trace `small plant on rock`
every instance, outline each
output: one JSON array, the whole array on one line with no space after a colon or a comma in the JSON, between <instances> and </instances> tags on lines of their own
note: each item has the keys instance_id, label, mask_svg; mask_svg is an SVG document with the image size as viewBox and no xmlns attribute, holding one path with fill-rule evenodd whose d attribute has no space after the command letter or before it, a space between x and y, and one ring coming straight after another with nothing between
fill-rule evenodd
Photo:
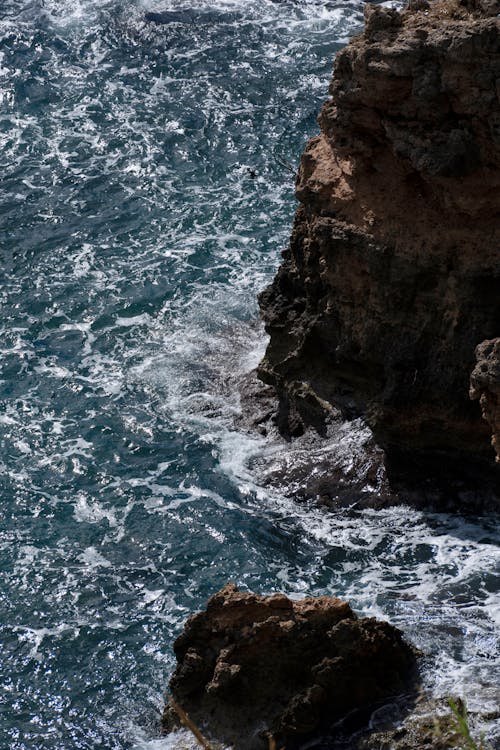
<instances>
[{"instance_id":1,"label":"small plant on rock","mask_svg":"<svg viewBox=\"0 0 500 750\"><path fill-rule=\"evenodd\" d=\"M484 734L481 733L478 744L473 738L469 727L466 704L464 700L458 699L456 701L449 697L448 702L455 721L453 728L461 739L463 747L467 750L489 750L484 743Z\"/></svg>"}]
</instances>

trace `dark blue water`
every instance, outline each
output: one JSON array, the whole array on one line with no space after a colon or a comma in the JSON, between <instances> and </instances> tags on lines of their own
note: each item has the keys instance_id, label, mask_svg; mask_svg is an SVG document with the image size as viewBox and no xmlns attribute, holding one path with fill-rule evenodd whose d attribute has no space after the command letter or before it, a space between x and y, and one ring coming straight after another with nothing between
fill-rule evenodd
<instances>
[{"instance_id":1,"label":"dark blue water","mask_svg":"<svg viewBox=\"0 0 500 750\"><path fill-rule=\"evenodd\" d=\"M347 596L358 611L392 619L428 654L425 682L436 695L465 694L473 708L491 709L497 705L499 595L498 524L493 520L424 515L407 509L338 515L302 506L261 485L256 458L285 450L234 428L240 400L232 377L255 366L266 342L257 320L256 294L273 278L295 211L292 173L306 139L316 132L316 116L327 89L334 53L360 23L360 2L206 0L194 9L176 1L4 0L0 9L0 300L0 486L0 750L160 749L187 746L156 737L154 724L173 663L171 645L184 620L228 580L261 592L280 590L296 596L329 592ZM143 22L147 10L180 14L163 27Z\"/></svg>"}]
</instances>

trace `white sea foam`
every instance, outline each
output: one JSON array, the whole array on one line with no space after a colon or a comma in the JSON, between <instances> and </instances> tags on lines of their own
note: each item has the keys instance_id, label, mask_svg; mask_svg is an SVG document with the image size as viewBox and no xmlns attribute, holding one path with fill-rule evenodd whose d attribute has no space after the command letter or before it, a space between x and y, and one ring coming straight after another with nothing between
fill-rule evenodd
<instances>
[{"instance_id":1,"label":"white sea foam","mask_svg":"<svg viewBox=\"0 0 500 750\"><path fill-rule=\"evenodd\" d=\"M133 734L134 750L196 750L200 746L189 731L179 731L160 739L152 739L145 733L138 728L133 728Z\"/></svg>"},{"instance_id":2,"label":"white sea foam","mask_svg":"<svg viewBox=\"0 0 500 750\"><path fill-rule=\"evenodd\" d=\"M41 646L45 638L58 638L67 632L76 633L74 626L64 623L62 623L53 628L33 628L26 626L18 626L14 629L17 632L19 641L29 643L31 648L29 654L31 658L41 661L43 657L39 652Z\"/></svg>"},{"instance_id":3,"label":"white sea foam","mask_svg":"<svg viewBox=\"0 0 500 750\"><path fill-rule=\"evenodd\" d=\"M74 508L74 515L77 521L91 523L99 523L105 519L112 526L116 526L118 522L116 512L112 509L103 507L97 500L91 500L86 497L84 493L78 493Z\"/></svg>"},{"instance_id":4,"label":"white sea foam","mask_svg":"<svg viewBox=\"0 0 500 750\"><path fill-rule=\"evenodd\" d=\"M136 720L148 701L157 709L174 662L170 647L183 622L227 579L264 592L283 590L293 597L334 592L349 599L359 613L393 620L428 656L423 679L435 695L462 692L474 706L494 704L499 597L496 583L498 527L491 518L473 522L398 508L377 513L348 510L334 514L293 500L262 482L266 467L292 465L299 459L283 442L266 440L234 426L241 407L236 380L260 361L267 338L258 324L256 295L271 279L288 236L294 210L292 177L276 157L296 164L306 138L316 132L315 117L326 91L335 47L359 25L362 3L203 0L194 7L176 0L144 0L120 5L114 0L56 0L20 4L14 18L2 8L0 33L16 35L13 48L41 56L10 67L8 43L2 50L2 126L0 134L2 185L10 185L12 244L4 250L0 342L3 449L0 468L5 495L0 542L8 640L12 612L18 629L9 645L6 685L18 670L23 701L33 699L39 728L27 742L46 745L56 726L68 748L135 745L138 750L180 749L190 737L154 738L154 729L138 730ZM208 14L205 22L162 27L144 23L144 10L180 10ZM366 435L360 424L352 434L339 433L336 445L346 470ZM5 743L29 750L23 739L11 733ZM60 708L71 681L73 708ZM132 716L132 726L117 738L125 714Z\"/></svg>"},{"instance_id":5,"label":"white sea foam","mask_svg":"<svg viewBox=\"0 0 500 750\"><path fill-rule=\"evenodd\" d=\"M80 559L84 566L88 569L92 569L104 567L111 567L110 561L105 558L95 547L87 547L80 555Z\"/></svg>"}]
</instances>

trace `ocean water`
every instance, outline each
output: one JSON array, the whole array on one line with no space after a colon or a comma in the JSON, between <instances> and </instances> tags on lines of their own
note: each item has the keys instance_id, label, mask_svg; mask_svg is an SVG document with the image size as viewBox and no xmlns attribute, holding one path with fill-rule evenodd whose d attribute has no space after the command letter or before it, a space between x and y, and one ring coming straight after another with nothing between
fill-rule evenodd
<instances>
[{"instance_id":1,"label":"ocean water","mask_svg":"<svg viewBox=\"0 0 500 750\"><path fill-rule=\"evenodd\" d=\"M0 750L163 750L190 746L187 737L159 738L156 724L173 663L172 642L187 618L227 581L264 593L283 591L292 596L329 593L347 597L357 612L391 619L424 653L423 680L431 694L467 697L471 710L497 711L500 679L498 629L500 623L498 519L425 514L408 509L331 512L295 502L286 493L265 488L258 468L265 453L287 450L234 426L241 405L233 377L254 367L267 343L257 315L256 294L272 279L288 237L295 208L292 172L307 138L317 132L316 117L327 90L334 54L360 25L362 3L312 0L203 0L194 6L171 0L2 0L0 11L0 445ZM169 23L159 26L144 20L146 12L169 11ZM493 720L486 726L493 740L500 730Z\"/></svg>"}]
</instances>

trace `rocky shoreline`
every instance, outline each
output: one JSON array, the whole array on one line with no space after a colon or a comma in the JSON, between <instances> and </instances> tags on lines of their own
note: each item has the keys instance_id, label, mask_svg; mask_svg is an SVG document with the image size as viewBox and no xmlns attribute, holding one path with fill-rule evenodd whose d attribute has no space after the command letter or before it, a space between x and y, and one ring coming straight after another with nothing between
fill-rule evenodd
<instances>
[{"instance_id":1,"label":"rocky shoreline","mask_svg":"<svg viewBox=\"0 0 500 750\"><path fill-rule=\"evenodd\" d=\"M241 381L243 410L239 425L288 442L289 450L273 471L262 467L263 482L287 485L297 499L314 499L325 506L378 507L401 502L443 510L498 511L500 500L500 47L499 0L415 0L402 12L381 6L366 5L364 30L338 55L328 101L320 114L321 134L309 143L301 160L295 191L300 202L290 243L274 281L259 299L270 342L259 368ZM422 746L440 750L463 746L459 732L437 703L419 692L418 654L393 625L370 618L358 618L346 602L329 596L292 601L284 595L260 596L229 584L210 599L205 610L191 617L173 646L177 661L162 722L165 733L187 724L206 748L230 746L239 750L298 750L302 748L361 750L421 750Z\"/></svg>"},{"instance_id":2,"label":"rocky shoreline","mask_svg":"<svg viewBox=\"0 0 500 750\"><path fill-rule=\"evenodd\" d=\"M500 27L498 2L439 1L414 3L403 12L367 5L365 30L337 55L330 97L320 115L321 134L309 143L301 160L295 191L300 202L290 244L273 284L261 294L260 304L270 341L257 375L276 390L278 403L276 423L281 434L292 441L310 430L325 437L334 422L361 418L373 432L375 445L383 451L390 496L412 502L426 493L437 507L462 506L476 510L498 508L500 479L493 448L498 451L499 412L500 250ZM335 499L338 482L333 471L326 494Z\"/></svg>"}]
</instances>

